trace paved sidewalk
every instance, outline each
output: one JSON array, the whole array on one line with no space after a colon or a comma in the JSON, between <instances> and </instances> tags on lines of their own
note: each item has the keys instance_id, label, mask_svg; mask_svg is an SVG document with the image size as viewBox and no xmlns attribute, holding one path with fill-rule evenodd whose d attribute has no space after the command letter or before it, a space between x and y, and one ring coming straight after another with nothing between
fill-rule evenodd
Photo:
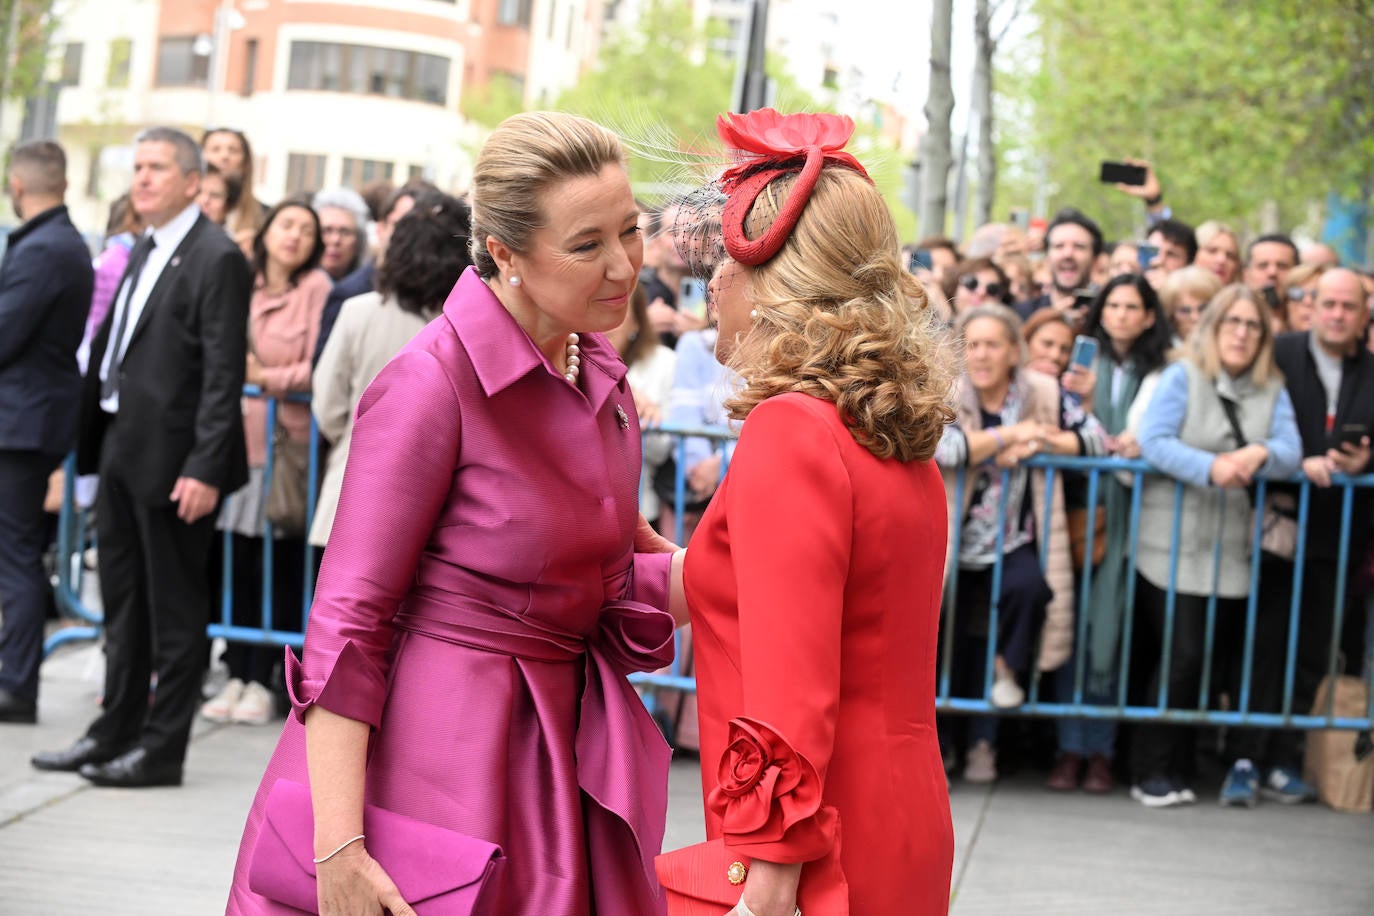
<instances>
[{"instance_id":1,"label":"paved sidewalk","mask_svg":"<svg viewBox=\"0 0 1374 916\"><path fill-rule=\"evenodd\" d=\"M1288 810L1272 804L1248 811L1222 809L1210 801L1215 787L1203 786L1204 802L1191 808L1151 812L1130 801L1122 790L1109 799L1051 796L1029 775L985 788L956 783L951 799L957 837L953 915L1021 914L1247 914L1320 914L1324 916L1368 916L1374 912L1374 817L1336 814L1315 804ZM196 724L184 787L152 790L97 790L75 775L38 773L26 763L33 750L62 747L78 736L95 712L97 649L64 649L45 665L39 727L0 725L0 914L192 916L222 912L243 819L279 729ZM672 769L668 848L702 839L697 762L684 759Z\"/></svg>"}]
</instances>

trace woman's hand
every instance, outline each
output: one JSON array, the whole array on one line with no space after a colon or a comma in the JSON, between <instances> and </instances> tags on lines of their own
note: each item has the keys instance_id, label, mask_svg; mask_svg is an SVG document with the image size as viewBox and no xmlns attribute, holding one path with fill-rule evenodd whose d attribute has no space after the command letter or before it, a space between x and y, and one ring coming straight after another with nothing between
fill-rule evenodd
<instances>
[{"instance_id":1,"label":"woman's hand","mask_svg":"<svg viewBox=\"0 0 1374 916\"><path fill-rule=\"evenodd\" d=\"M1209 472L1209 476L1213 484L1219 487L1228 488L1242 488L1249 485L1252 475L1247 471L1245 462L1237 457L1235 452L1216 455Z\"/></svg>"},{"instance_id":2,"label":"woman's hand","mask_svg":"<svg viewBox=\"0 0 1374 916\"><path fill-rule=\"evenodd\" d=\"M797 908L796 899L801 869L801 864L790 865L754 860L749 869L740 904L726 915L750 913L754 916L793 916Z\"/></svg>"},{"instance_id":3,"label":"woman's hand","mask_svg":"<svg viewBox=\"0 0 1374 916\"><path fill-rule=\"evenodd\" d=\"M1118 457L1132 459L1139 458L1141 454L1139 442L1135 435L1128 431L1123 431L1111 440L1109 449Z\"/></svg>"},{"instance_id":4,"label":"woman's hand","mask_svg":"<svg viewBox=\"0 0 1374 916\"><path fill-rule=\"evenodd\" d=\"M1093 369L1072 365L1061 376L1061 385L1064 390L1078 395L1082 407L1091 412L1097 380L1097 374Z\"/></svg>"},{"instance_id":5,"label":"woman's hand","mask_svg":"<svg viewBox=\"0 0 1374 916\"><path fill-rule=\"evenodd\" d=\"M687 483L695 496L700 500L709 498L715 491L719 482L721 463L720 453L716 453L700 462L687 470Z\"/></svg>"},{"instance_id":6,"label":"woman's hand","mask_svg":"<svg viewBox=\"0 0 1374 916\"><path fill-rule=\"evenodd\" d=\"M263 387L265 376L263 365L253 352L249 352L246 357L245 374L245 384L253 385Z\"/></svg>"},{"instance_id":7,"label":"woman's hand","mask_svg":"<svg viewBox=\"0 0 1374 916\"><path fill-rule=\"evenodd\" d=\"M657 532L641 513L638 518L633 547L635 553L673 553L680 547Z\"/></svg>"},{"instance_id":8,"label":"woman's hand","mask_svg":"<svg viewBox=\"0 0 1374 916\"><path fill-rule=\"evenodd\" d=\"M1246 474L1248 478L1253 479L1268 458L1268 448L1260 443L1253 443L1230 453L1231 457L1235 460Z\"/></svg>"},{"instance_id":9,"label":"woman's hand","mask_svg":"<svg viewBox=\"0 0 1374 916\"><path fill-rule=\"evenodd\" d=\"M636 406L641 427L656 427L662 424L663 418L663 412L660 405L646 398L636 398Z\"/></svg>"},{"instance_id":10,"label":"woman's hand","mask_svg":"<svg viewBox=\"0 0 1374 916\"><path fill-rule=\"evenodd\" d=\"M377 861L368 854L360 842L341 851L327 861L317 865L317 898L320 916L380 916L385 912L395 916L415 916L415 911L405 902L396 886Z\"/></svg>"}]
</instances>

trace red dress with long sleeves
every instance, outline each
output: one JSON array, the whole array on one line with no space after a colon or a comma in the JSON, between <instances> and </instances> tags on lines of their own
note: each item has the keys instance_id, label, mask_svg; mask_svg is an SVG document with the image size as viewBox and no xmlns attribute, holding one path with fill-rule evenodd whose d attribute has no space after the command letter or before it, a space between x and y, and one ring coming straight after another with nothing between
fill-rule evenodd
<instances>
[{"instance_id":1,"label":"red dress with long sleeves","mask_svg":"<svg viewBox=\"0 0 1374 916\"><path fill-rule=\"evenodd\" d=\"M854 916L921 916L947 913L953 850L949 802L935 728L937 632L947 533L945 495L939 472L930 461L879 460L853 439L830 402L795 393L773 397L751 411L726 476L692 540L683 571L695 642L707 835L743 857L786 863L805 862L798 903L806 916L838 916L846 911Z\"/></svg>"}]
</instances>

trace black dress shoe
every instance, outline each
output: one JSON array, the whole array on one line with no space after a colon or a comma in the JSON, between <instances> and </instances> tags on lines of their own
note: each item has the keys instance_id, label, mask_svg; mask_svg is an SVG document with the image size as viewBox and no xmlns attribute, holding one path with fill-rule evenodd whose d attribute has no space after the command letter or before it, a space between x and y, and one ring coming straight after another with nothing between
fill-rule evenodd
<instances>
[{"instance_id":1,"label":"black dress shoe","mask_svg":"<svg viewBox=\"0 0 1374 916\"><path fill-rule=\"evenodd\" d=\"M162 786L179 786L182 782L182 767L180 763L161 762L152 757L146 748L137 747L105 763L88 763L80 768L79 774L97 786L132 788Z\"/></svg>"},{"instance_id":2,"label":"black dress shoe","mask_svg":"<svg viewBox=\"0 0 1374 916\"><path fill-rule=\"evenodd\" d=\"M89 736L83 736L68 748L56 751L45 751L34 754L31 759L31 765L37 769L49 771L77 772L83 765L91 763L102 763L118 756L119 748L104 744Z\"/></svg>"},{"instance_id":3,"label":"black dress shoe","mask_svg":"<svg viewBox=\"0 0 1374 916\"><path fill-rule=\"evenodd\" d=\"M11 723L32 724L36 723L36 702L23 700L4 689L0 689L0 722Z\"/></svg>"}]
</instances>

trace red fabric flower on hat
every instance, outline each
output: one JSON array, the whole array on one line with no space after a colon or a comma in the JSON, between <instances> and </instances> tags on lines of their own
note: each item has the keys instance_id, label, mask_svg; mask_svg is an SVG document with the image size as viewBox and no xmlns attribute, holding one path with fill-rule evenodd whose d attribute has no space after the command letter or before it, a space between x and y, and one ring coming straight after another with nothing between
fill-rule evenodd
<instances>
[{"instance_id":1,"label":"red fabric flower on hat","mask_svg":"<svg viewBox=\"0 0 1374 916\"><path fill-rule=\"evenodd\" d=\"M744 161L726 172L725 179L758 166L761 160L781 163L794 159L805 158L811 149L818 148L827 160L845 164L866 175L862 165L851 155L842 151L855 129L854 121L846 116L824 113L799 113L784 115L771 108L763 108L746 114L730 113L719 115L717 119L718 134L730 149L745 154Z\"/></svg>"},{"instance_id":2,"label":"red fabric flower on hat","mask_svg":"<svg viewBox=\"0 0 1374 916\"><path fill-rule=\"evenodd\" d=\"M849 117L823 113L781 114L769 107L745 114L718 115L717 128L722 140L740 155L741 161L722 175L721 188L728 197L721 217L726 252L739 263L751 266L762 264L778 253L795 226L815 186L822 168L829 164L850 168L868 177L860 162L842 149L852 135L855 123ZM800 174L772 225L758 239L747 239L742 225L762 189L777 177L795 172Z\"/></svg>"}]
</instances>

